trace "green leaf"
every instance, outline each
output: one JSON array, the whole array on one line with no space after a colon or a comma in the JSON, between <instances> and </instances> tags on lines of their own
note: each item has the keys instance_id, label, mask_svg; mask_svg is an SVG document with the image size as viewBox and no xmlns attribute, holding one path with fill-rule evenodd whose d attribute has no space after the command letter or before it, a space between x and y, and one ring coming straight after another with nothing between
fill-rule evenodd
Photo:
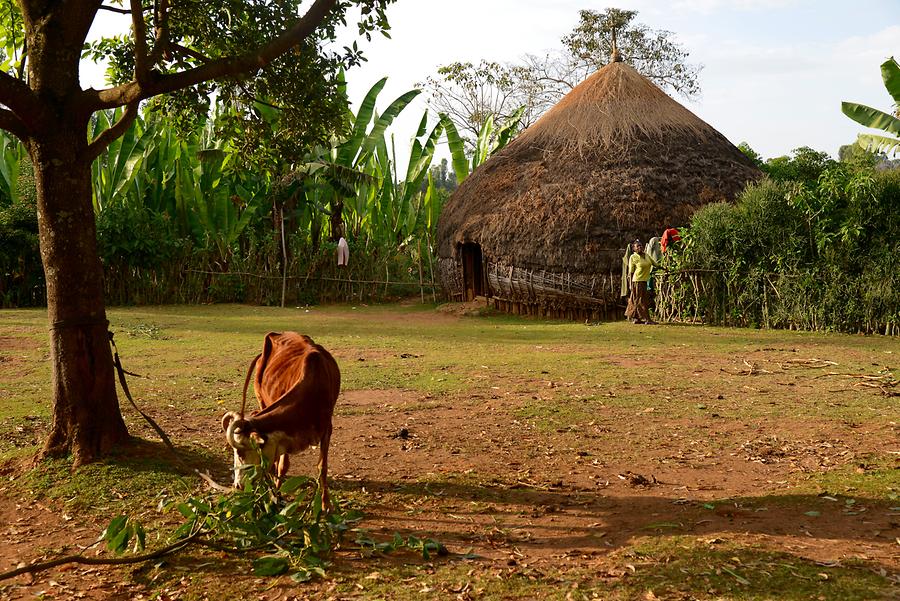
<instances>
[{"instance_id":1,"label":"green leaf","mask_svg":"<svg viewBox=\"0 0 900 601\"><path fill-rule=\"evenodd\" d=\"M295 582L300 583L304 583L309 582L312 578L312 573L307 569L303 568L291 574L290 578Z\"/></svg>"},{"instance_id":2,"label":"green leaf","mask_svg":"<svg viewBox=\"0 0 900 601\"><path fill-rule=\"evenodd\" d=\"M864 126L882 130L895 135L900 136L900 119L884 112L858 103L842 102L842 112L850 118Z\"/></svg>"},{"instance_id":3,"label":"green leaf","mask_svg":"<svg viewBox=\"0 0 900 601\"><path fill-rule=\"evenodd\" d=\"M130 539L133 533L133 528L130 523L123 528L108 542L107 547L110 551L116 554L120 554L126 550Z\"/></svg>"},{"instance_id":4,"label":"green leaf","mask_svg":"<svg viewBox=\"0 0 900 601\"><path fill-rule=\"evenodd\" d=\"M522 106L505 121L495 135L495 141L492 149L491 154L505 147L513 138L517 131L526 107Z\"/></svg>"},{"instance_id":5,"label":"green leaf","mask_svg":"<svg viewBox=\"0 0 900 601\"><path fill-rule=\"evenodd\" d=\"M280 492L284 494L291 494L300 488L306 486L310 483L310 478L303 476L295 476L285 480L280 487Z\"/></svg>"},{"instance_id":6,"label":"green leaf","mask_svg":"<svg viewBox=\"0 0 900 601\"><path fill-rule=\"evenodd\" d=\"M482 125L475 146L475 150L472 157L471 166L472 171L483 163L489 155L490 147L490 141L494 131L494 115L489 115Z\"/></svg>"},{"instance_id":7,"label":"green leaf","mask_svg":"<svg viewBox=\"0 0 900 601\"><path fill-rule=\"evenodd\" d=\"M440 115L443 126L446 133L451 155L453 168L457 179L457 183L461 184L469 174L469 164L465 154L465 144L455 125L448 115L443 113Z\"/></svg>"},{"instance_id":8,"label":"green leaf","mask_svg":"<svg viewBox=\"0 0 900 601\"><path fill-rule=\"evenodd\" d=\"M872 134L860 134L857 140L857 144L868 151L874 153L897 154L900 150L900 138L896 139Z\"/></svg>"},{"instance_id":9,"label":"green leaf","mask_svg":"<svg viewBox=\"0 0 900 601\"><path fill-rule=\"evenodd\" d=\"M361 147L359 156L354 164L358 164L363 161L365 161L372 152L378 140L382 139L386 130L401 111L417 96L422 92L419 90L410 90L399 97L392 102L382 115L377 118L370 133L366 137Z\"/></svg>"},{"instance_id":10,"label":"green leaf","mask_svg":"<svg viewBox=\"0 0 900 601\"><path fill-rule=\"evenodd\" d=\"M178 503L176 506L177 511L184 517L188 519L193 519L196 515L192 507L186 503Z\"/></svg>"},{"instance_id":11,"label":"green leaf","mask_svg":"<svg viewBox=\"0 0 900 601\"><path fill-rule=\"evenodd\" d=\"M283 556L263 556L253 561L253 571L256 576L277 576L285 573L290 569L290 564L287 558Z\"/></svg>"},{"instance_id":12,"label":"green leaf","mask_svg":"<svg viewBox=\"0 0 900 601\"><path fill-rule=\"evenodd\" d=\"M900 66L893 57L881 64L881 70L883 81L888 92L894 100L895 104L900 105Z\"/></svg>"},{"instance_id":13,"label":"green leaf","mask_svg":"<svg viewBox=\"0 0 900 601\"><path fill-rule=\"evenodd\" d=\"M340 148L338 154L338 161L345 165L350 165L366 137L366 131L374 113L377 97L386 84L387 76L374 84L364 98L355 117L352 131L350 137Z\"/></svg>"},{"instance_id":14,"label":"green leaf","mask_svg":"<svg viewBox=\"0 0 900 601\"><path fill-rule=\"evenodd\" d=\"M133 548L133 552L139 552L144 550L146 546L146 533L144 528L142 524L136 522L134 525L135 533L135 540Z\"/></svg>"},{"instance_id":15,"label":"green leaf","mask_svg":"<svg viewBox=\"0 0 900 601\"><path fill-rule=\"evenodd\" d=\"M122 531L126 524L128 519L126 515L120 515L112 519L103 534L102 539L108 543L112 540Z\"/></svg>"}]
</instances>

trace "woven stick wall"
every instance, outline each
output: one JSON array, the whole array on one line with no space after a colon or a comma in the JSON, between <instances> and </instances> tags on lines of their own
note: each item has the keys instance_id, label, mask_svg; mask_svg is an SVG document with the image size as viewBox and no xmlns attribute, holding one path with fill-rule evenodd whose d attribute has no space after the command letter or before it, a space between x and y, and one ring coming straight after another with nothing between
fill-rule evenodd
<instances>
[{"instance_id":1,"label":"woven stick wall","mask_svg":"<svg viewBox=\"0 0 900 601\"><path fill-rule=\"evenodd\" d=\"M588 275L522 268L498 262L485 261L484 267L488 289L486 293L498 309L515 314L571 319L609 320L621 317L624 306L619 300L621 281L621 272L616 270ZM462 275L462 267L455 259L440 259L439 264L440 277L451 300L465 301L465 287Z\"/></svg>"}]
</instances>

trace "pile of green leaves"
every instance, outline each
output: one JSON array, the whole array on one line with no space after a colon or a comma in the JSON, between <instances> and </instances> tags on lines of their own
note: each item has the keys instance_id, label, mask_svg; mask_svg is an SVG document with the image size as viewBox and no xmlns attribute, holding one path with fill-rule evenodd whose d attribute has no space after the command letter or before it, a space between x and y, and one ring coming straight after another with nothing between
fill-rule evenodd
<instances>
[{"instance_id":1,"label":"pile of green leaves","mask_svg":"<svg viewBox=\"0 0 900 601\"><path fill-rule=\"evenodd\" d=\"M174 544L169 547L179 551L178 541L194 543L226 553L253 553L253 573L259 576L276 576L288 574L294 581L305 582L317 576L324 578L332 553L345 543L344 539L353 536L350 547L364 554L385 553L403 549L419 552L427 560L433 555L447 555L447 548L437 541L396 535L390 541L378 542L358 526L363 513L346 502L332 498L333 507L326 512L316 480L301 476L288 478L278 487L264 462L261 466L246 466L243 487L227 494L192 496L183 501L161 502L160 509L175 509L185 520L173 533ZM124 515L113 518L102 537L111 552L117 554L144 551L146 538L145 528L138 522Z\"/></svg>"}]
</instances>

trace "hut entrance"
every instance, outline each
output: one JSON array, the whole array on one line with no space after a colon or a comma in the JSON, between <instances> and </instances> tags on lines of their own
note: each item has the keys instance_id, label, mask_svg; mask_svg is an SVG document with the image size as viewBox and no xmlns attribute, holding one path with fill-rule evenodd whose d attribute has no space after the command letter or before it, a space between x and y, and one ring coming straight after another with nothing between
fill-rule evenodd
<instances>
[{"instance_id":1,"label":"hut entrance","mask_svg":"<svg viewBox=\"0 0 900 601\"><path fill-rule=\"evenodd\" d=\"M484 279L483 262L483 257L480 245L475 243L463 243L460 249L462 259L464 290L465 300L468 301L474 300L476 296L484 296L486 291Z\"/></svg>"}]
</instances>

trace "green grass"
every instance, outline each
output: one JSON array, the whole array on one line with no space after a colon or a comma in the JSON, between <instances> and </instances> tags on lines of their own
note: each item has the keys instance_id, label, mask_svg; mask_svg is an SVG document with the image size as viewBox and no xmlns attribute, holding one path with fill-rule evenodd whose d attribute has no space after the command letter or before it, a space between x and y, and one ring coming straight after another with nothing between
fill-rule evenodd
<instances>
[{"instance_id":1,"label":"green grass","mask_svg":"<svg viewBox=\"0 0 900 601\"><path fill-rule=\"evenodd\" d=\"M15 483L15 489L22 495L59 501L66 509L111 517L120 513L144 513L149 509L154 509L161 496L176 497L190 493L197 486L197 479L179 472L172 464L167 452L161 444L138 442L134 447L118 450L102 461L86 465L73 471L68 459L46 460ZM198 460L210 463L210 457L199 457L196 452L181 449L182 456L199 464Z\"/></svg>"}]
</instances>

